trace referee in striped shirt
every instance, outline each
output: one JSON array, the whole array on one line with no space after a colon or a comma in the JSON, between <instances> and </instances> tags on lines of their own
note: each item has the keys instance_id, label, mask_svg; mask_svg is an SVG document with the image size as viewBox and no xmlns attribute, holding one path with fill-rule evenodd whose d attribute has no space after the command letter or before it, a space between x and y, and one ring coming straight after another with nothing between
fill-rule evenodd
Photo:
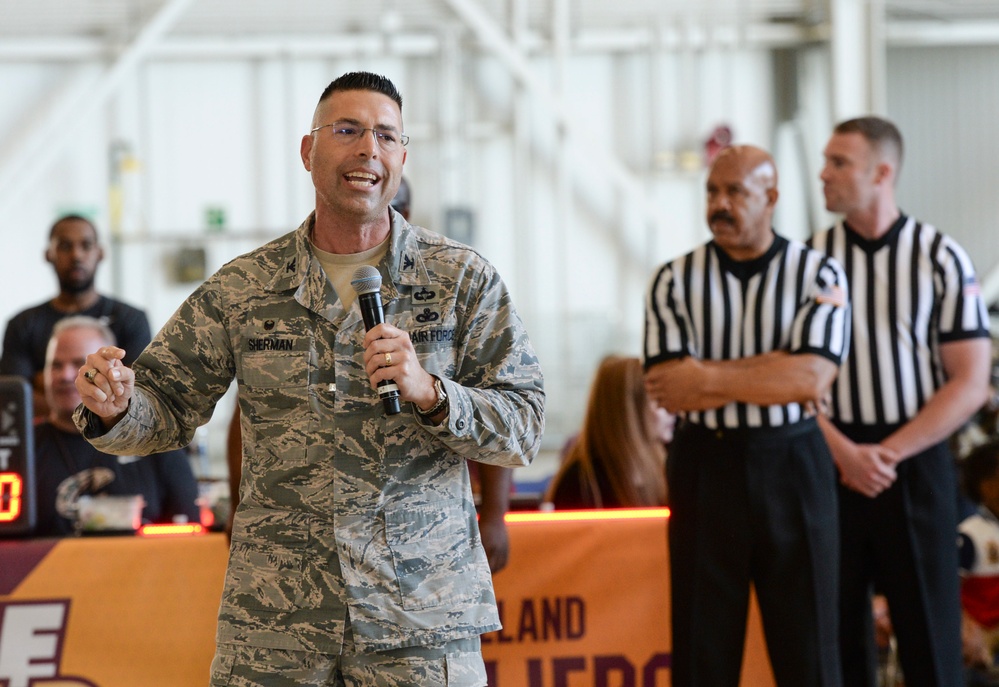
<instances>
[{"instance_id":1,"label":"referee in striped shirt","mask_svg":"<svg viewBox=\"0 0 999 687\"><path fill-rule=\"evenodd\" d=\"M839 123L827 144L822 179L827 210L845 215L843 220L810 240L813 247L838 260L845 268L852 290L852 341L849 357L834 385L830 421L823 420L823 429L840 473L841 551L841 649L845 684L865 687L875 685L875 657L871 618L871 586L887 597L906 687L963 685L960 631L955 470L946 440L987 400L991 351L986 310L972 263L962 247L933 227L901 213L895 201L895 185L902 159L902 136L891 122L874 116Z\"/></svg>"},{"instance_id":2,"label":"referee in striped shirt","mask_svg":"<svg viewBox=\"0 0 999 687\"><path fill-rule=\"evenodd\" d=\"M751 582L755 585L776 682L783 687L841 685L836 647L838 546L835 468L813 411L828 390L847 351L849 320L846 277L836 261L775 234L770 224L778 196L776 168L770 154L753 146L736 146L719 153L707 179L707 220L714 240L663 266L653 277L647 301L644 350L648 393L663 407L686 416L671 445L667 468L670 506L669 535L674 687L738 684Z\"/></svg>"}]
</instances>

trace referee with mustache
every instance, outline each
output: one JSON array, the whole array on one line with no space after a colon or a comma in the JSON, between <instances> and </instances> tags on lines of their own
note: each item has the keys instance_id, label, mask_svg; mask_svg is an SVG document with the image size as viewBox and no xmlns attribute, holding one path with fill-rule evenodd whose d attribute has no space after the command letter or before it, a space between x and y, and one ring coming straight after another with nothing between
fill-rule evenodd
<instances>
[{"instance_id":1,"label":"referee with mustache","mask_svg":"<svg viewBox=\"0 0 999 687\"><path fill-rule=\"evenodd\" d=\"M648 394L669 411L684 415L667 460L672 622L672 684L676 687L739 684L751 582L756 588L774 676L781 687L841 685L836 643L838 544L835 468L814 415L847 352L849 320L845 277L839 263L773 232L771 222L778 196L776 167L771 156L760 148L744 145L724 149L714 161L707 182L707 220L714 239L659 269L652 279L646 310L645 363Z\"/></svg>"}]
</instances>

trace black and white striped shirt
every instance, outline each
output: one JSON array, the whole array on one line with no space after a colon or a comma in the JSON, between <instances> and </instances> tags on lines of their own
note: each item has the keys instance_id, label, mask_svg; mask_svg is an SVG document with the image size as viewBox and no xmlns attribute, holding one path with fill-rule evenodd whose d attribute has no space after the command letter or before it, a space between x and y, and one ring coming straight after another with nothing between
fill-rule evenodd
<instances>
[{"instance_id":1,"label":"black and white striped shirt","mask_svg":"<svg viewBox=\"0 0 999 687\"><path fill-rule=\"evenodd\" d=\"M932 226L903 215L883 237L873 241L863 238L842 222L810 239L808 244L839 261L844 266L852 291L852 338L850 355L834 384L832 416L844 424L884 425L902 424L913 418L945 380L939 356L939 343L988 336L988 315L971 260L957 243Z\"/></svg>"},{"instance_id":2,"label":"black and white striped shirt","mask_svg":"<svg viewBox=\"0 0 999 687\"><path fill-rule=\"evenodd\" d=\"M777 236L766 254L752 261L736 262L712 241L661 267L653 277L646 304L645 366L689 356L704 360L734 360L779 350L794 353L812 353L824 356L839 365L846 356L849 339L849 314L847 282L840 264L800 243ZM799 404L764 406L733 402L719 409L687 412L687 420L711 428L773 427L795 423L807 415Z\"/></svg>"}]
</instances>

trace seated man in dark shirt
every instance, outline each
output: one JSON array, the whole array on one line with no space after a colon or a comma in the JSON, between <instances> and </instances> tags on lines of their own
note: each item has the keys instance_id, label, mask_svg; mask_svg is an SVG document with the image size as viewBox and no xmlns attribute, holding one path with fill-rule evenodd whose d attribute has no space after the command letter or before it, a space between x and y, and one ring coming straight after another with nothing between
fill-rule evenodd
<instances>
[{"instance_id":1,"label":"seated man in dark shirt","mask_svg":"<svg viewBox=\"0 0 999 687\"><path fill-rule=\"evenodd\" d=\"M98 318L111 329L119 343L128 353L124 361L128 366L151 340L150 326L144 312L122 302L99 294L95 287L96 270L103 257L95 226L83 216L69 215L60 218L52 226L45 258L53 267L59 283L59 292L54 298L18 313L7 323L0 360L0 374L22 376L32 384L35 418L48 416L41 375L45 360L45 350L55 324L60 319L76 314Z\"/></svg>"},{"instance_id":2,"label":"seated man in dark shirt","mask_svg":"<svg viewBox=\"0 0 999 687\"><path fill-rule=\"evenodd\" d=\"M35 427L38 521L35 535L40 536L64 536L75 532L79 497L86 495L105 495L114 496L141 495L144 501L142 522L169 523L177 516L192 522L199 522L199 510L196 503L198 487L186 453L181 450L141 457L114 456L100 452L83 439L72 420L72 414L81 400L75 385L75 378L88 353L106 345L114 345L115 339L108 327L94 317L74 316L60 320L55 326L45 355L44 386L50 410L47 420Z\"/></svg>"}]
</instances>

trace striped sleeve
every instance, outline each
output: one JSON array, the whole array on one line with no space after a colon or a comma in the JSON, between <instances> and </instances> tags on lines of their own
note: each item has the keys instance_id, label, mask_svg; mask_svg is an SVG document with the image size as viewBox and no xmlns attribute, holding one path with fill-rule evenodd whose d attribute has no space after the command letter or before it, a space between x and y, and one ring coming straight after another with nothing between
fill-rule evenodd
<instances>
[{"instance_id":1,"label":"striped sleeve","mask_svg":"<svg viewBox=\"0 0 999 687\"><path fill-rule=\"evenodd\" d=\"M676 273L682 258L660 268L653 276L647 293L645 316L644 366L648 368L658 363L694 354L690 319L685 309L682 293L683 284L676 281Z\"/></svg>"},{"instance_id":2,"label":"striped sleeve","mask_svg":"<svg viewBox=\"0 0 999 687\"><path fill-rule=\"evenodd\" d=\"M937 234L939 240L933 253L935 285L939 292L940 305L939 316L939 341L944 342L989 336L989 320L986 306L972 261L962 247L946 235Z\"/></svg>"},{"instance_id":3,"label":"striped sleeve","mask_svg":"<svg viewBox=\"0 0 999 687\"><path fill-rule=\"evenodd\" d=\"M850 324L849 288L844 270L835 259L809 251L800 258L804 263L816 263L804 272L812 277L803 283L804 291L801 308L797 312L792 330L790 349L791 353L810 353L820 355L840 366L849 352Z\"/></svg>"}]
</instances>

